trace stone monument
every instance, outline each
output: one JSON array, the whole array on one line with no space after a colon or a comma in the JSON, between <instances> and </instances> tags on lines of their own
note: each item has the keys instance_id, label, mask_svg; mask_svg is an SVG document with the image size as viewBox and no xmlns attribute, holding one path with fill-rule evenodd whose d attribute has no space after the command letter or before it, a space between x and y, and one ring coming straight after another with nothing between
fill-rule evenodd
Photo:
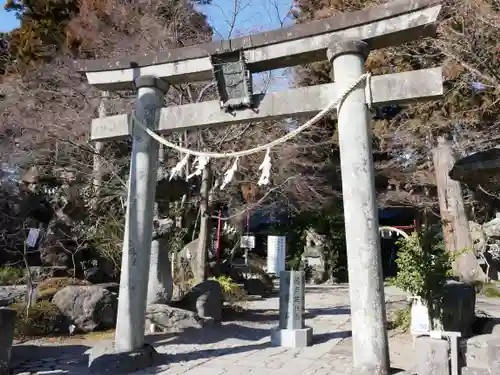
<instances>
[{"instance_id":1,"label":"stone monument","mask_svg":"<svg viewBox=\"0 0 500 375\"><path fill-rule=\"evenodd\" d=\"M311 346L313 333L312 328L305 326L305 320L304 316L305 310L305 273L302 271L280 271L280 278L279 315L279 326L271 330L271 341L274 345L295 348Z\"/></svg>"}]
</instances>

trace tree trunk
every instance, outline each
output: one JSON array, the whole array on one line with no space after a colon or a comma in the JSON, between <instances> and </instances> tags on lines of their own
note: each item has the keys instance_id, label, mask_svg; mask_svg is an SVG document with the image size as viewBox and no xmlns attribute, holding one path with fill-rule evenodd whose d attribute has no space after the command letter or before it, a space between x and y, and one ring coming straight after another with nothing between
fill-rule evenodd
<instances>
[{"instance_id":1,"label":"tree trunk","mask_svg":"<svg viewBox=\"0 0 500 375\"><path fill-rule=\"evenodd\" d=\"M196 265L195 278L198 283L206 279L206 262L209 239L209 231L210 218L208 210L209 202L209 196L211 181L211 167L209 162L203 171L201 188L200 215L200 227L197 253L196 260Z\"/></svg>"},{"instance_id":2,"label":"tree trunk","mask_svg":"<svg viewBox=\"0 0 500 375\"><path fill-rule=\"evenodd\" d=\"M443 234L445 247L448 252L453 253L462 252L456 259L453 266L454 273L462 280L467 282L476 281L484 281L485 277L484 273L480 267L477 259L475 255L462 195L460 183L451 179L449 173L455 163L455 159L451 143L441 136L438 140L438 145L433 151L433 159L434 163L440 208L440 212L443 228Z\"/></svg>"}]
</instances>

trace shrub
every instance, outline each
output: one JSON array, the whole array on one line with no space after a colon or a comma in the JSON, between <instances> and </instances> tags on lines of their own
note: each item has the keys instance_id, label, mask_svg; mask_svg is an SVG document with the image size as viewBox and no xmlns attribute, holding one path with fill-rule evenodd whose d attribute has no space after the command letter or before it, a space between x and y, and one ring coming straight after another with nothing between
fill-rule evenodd
<instances>
[{"instance_id":1,"label":"shrub","mask_svg":"<svg viewBox=\"0 0 500 375\"><path fill-rule=\"evenodd\" d=\"M235 283L229 276L222 275L211 279L218 282L221 286L224 296L225 302L232 303L243 300L246 294L243 288L239 285Z\"/></svg>"},{"instance_id":2,"label":"shrub","mask_svg":"<svg viewBox=\"0 0 500 375\"><path fill-rule=\"evenodd\" d=\"M409 330L411 325L411 306L408 306L398 310L395 312L394 327L400 329L405 332Z\"/></svg>"},{"instance_id":3,"label":"shrub","mask_svg":"<svg viewBox=\"0 0 500 375\"><path fill-rule=\"evenodd\" d=\"M23 269L16 268L12 267L1 267L0 270L0 285L17 285L21 284L25 282L24 278L25 274Z\"/></svg>"},{"instance_id":4,"label":"shrub","mask_svg":"<svg viewBox=\"0 0 500 375\"><path fill-rule=\"evenodd\" d=\"M442 312L441 310L447 278L451 276L452 268L451 269L452 260L449 254L445 251L443 247L437 244L424 249L422 245L423 239L415 231L406 239L399 241L400 247L396 261L398 268L397 276L391 280L392 284L409 293L414 296L419 296L427 306L431 318L439 318Z\"/></svg>"},{"instance_id":5,"label":"shrub","mask_svg":"<svg viewBox=\"0 0 500 375\"><path fill-rule=\"evenodd\" d=\"M124 222L121 216L118 218L111 214L108 214L100 223L89 236L90 242L97 251L97 252L101 258L106 260L113 265L114 276L119 275L120 271L124 229Z\"/></svg>"},{"instance_id":6,"label":"shrub","mask_svg":"<svg viewBox=\"0 0 500 375\"><path fill-rule=\"evenodd\" d=\"M17 303L10 306L12 308L16 311L18 315L16 321L14 331L14 337L19 338L34 336L43 336L56 333L63 323L63 317L56 305L48 301L39 301L31 307L27 313L25 303Z\"/></svg>"},{"instance_id":7,"label":"shrub","mask_svg":"<svg viewBox=\"0 0 500 375\"><path fill-rule=\"evenodd\" d=\"M37 300L52 300L52 297L60 290L67 286L76 285L91 285L91 283L87 281L74 278L66 277L59 277L55 278L50 278L43 281L39 284L36 290L37 292Z\"/></svg>"}]
</instances>

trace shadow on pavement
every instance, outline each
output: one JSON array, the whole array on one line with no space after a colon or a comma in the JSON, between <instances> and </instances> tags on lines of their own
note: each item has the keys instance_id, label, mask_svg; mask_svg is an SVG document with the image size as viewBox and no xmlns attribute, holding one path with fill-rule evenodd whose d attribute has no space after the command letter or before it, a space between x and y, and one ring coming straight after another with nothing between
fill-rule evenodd
<instances>
[{"instance_id":1,"label":"shadow on pavement","mask_svg":"<svg viewBox=\"0 0 500 375\"><path fill-rule=\"evenodd\" d=\"M336 307L314 308L306 308L305 318L307 319L311 319L320 316L327 316L346 315L350 315L351 312L349 307L345 306L339 306L341 307Z\"/></svg>"},{"instance_id":2,"label":"shadow on pavement","mask_svg":"<svg viewBox=\"0 0 500 375\"><path fill-rule=\"evenodd\" d=\"M91 347L83 345L50 345L44 344L40 346L31 344L27 345L22 344L13 346L12 351L12 361L34 361L40 359L55 358L59 358L63 356L84 356L84 353Z\"/></svg>"},{"instance_id":3,"label":"shadow on pavement","mask_svg":"<svg viewBox=\"0 0 500 375\"><path fill-rule=\"evenodd\" d=\"M263 323L267 322L272 323L277 323L279 316L279 309L253 309L239 312L235 311L229 312L225 318L226 321L253 322L259 322ZM306 308L305 319L312 319L319 316L325 316L348 315L350 314L350 308L346 306L315 308Z\"/></svg>"},{"instance_id":4,"label":"shadow on pavement","mask_svg":"<svg viewBox=\"0 0 500 375\"><path fill-rule=\"evenodd\" d=\"M171 334L171 333L151 335L147 336L146 341L152 345L161 343L163 345L185 345L194 344L199 345L212 344L232 338L249 341L258 341L270 335L270 330L267 328L248 327L241 325L231 323L229 324L219 324L209 328L197 329L199 328L189 328L178 334Z\"/></svg>"},{"instance_id":5,"label":"shadow on pavement","mask_svg":"<svg viewBox=\"0 0 500 375\"><path fill-rule=\"evenodd\" d=\"M172 363L187 362L192 360L207 359L222 357L226 355L236 354L248 352L254 350L258 350L265 349L272 346L270 342L259 344L253 344L233 347L225 348L219 348L200 350L185 353L173 354L161 354L167 364Z\"/></svg>"},{"instance_id":6,"label":"shadow on pavement","mask_svg":"<svg viewBox=\"0 0 500 375\"><path fill-rule=\"evenodd\" d=\"M352 337L352 331L348 330L350 331L341 331L324 333L318 334L314 334L313 339L313 345L316 344L320 344L325 343L331 340L342 339L344 339Z\"/></svg>"}]
</instances>

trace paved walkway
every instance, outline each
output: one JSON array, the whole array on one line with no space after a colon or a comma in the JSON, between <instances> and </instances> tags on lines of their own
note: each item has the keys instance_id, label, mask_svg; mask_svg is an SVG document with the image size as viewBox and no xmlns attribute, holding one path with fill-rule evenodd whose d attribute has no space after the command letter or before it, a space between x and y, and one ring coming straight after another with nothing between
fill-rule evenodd
<instances>
[{"instance_id":1,"label":"paved walkway","mask_svg":"<svg viewBox=\"0 0 500 375\"><path fill-rule=\"evenodd\" d=\"M155 346L165 364L134 374L180 375L217 375L221 374L234 375L244 374L301 375L350 374L352 359L350 332L350 315L347 286L309 286L306 290L306 324L314 329L314 343L311 347L300 349L288 349L270 346L270 328L277 325L278 315L278 298L245 302L245 313L236 313L220 327L208 328L201 330L188 330L179 335L161 334L148 336L146 340ZM56 343L42 342L25 343L14 348L13 356L16 367L14 374L58 374L87 375L85 351L95 344L94 340L79 340L75 338ZM409 335L396 335L390 338L392 366L406 370L412 367L412 347ZM400 293L389 288L386 294L389 310L391 305L400 304L406 297Z\"/></svg>"}]
</instances>

